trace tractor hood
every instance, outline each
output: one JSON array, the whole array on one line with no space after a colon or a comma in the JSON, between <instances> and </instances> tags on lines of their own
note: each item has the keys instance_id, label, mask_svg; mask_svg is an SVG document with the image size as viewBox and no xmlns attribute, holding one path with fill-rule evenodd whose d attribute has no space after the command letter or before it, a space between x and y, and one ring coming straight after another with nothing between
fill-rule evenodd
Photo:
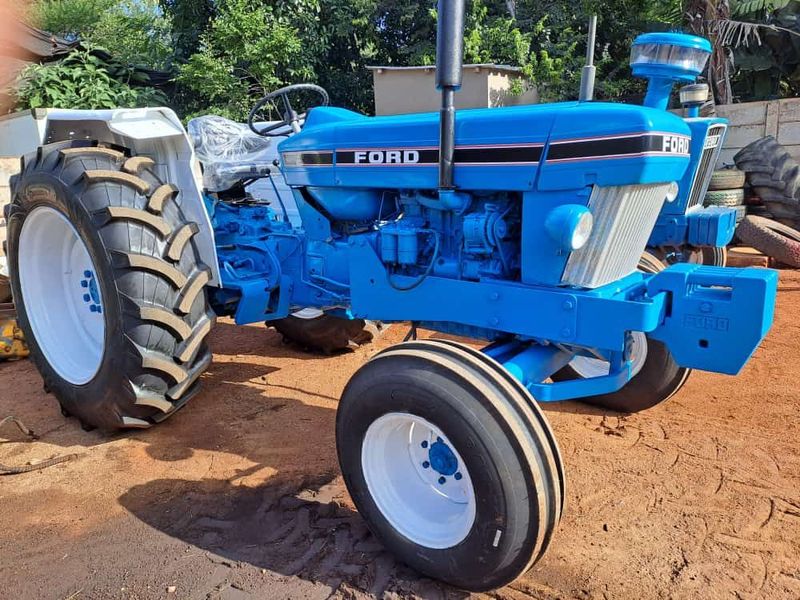
<instances>
[{"instance_id":1,"label":"tractor hood","mask_svg":"<svg viewBox=\"0 0 800 600\"><path fill-rule=\"evenodd\" d=\"M689 162L690 129L682 119L665 111L634 105L588 102L551 104L458 111L456 121L455 185L465 190L568 190L595 184L603 186L680 181ZM328 187L436 189L437 184L439 113L370 117L338 108L320 107L312 110L302 132L281 143L280 148L285 177L290 185Z\"/></svg>"}]
</instances>

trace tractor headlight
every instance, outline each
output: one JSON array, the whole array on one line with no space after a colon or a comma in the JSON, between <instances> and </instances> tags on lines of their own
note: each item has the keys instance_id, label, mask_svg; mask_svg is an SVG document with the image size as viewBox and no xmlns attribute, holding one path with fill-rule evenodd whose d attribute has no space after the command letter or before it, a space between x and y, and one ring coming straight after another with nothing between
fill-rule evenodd
<instances>
[{"instance_id":1,"label":"tractor headlight","mask_svg":"<svg viewBox=\"0 0 800 600\"><path fill-rule=\"evenodd\" d=\"M559 246L562 250L569 251L578 250L586 244L591 234L593 226L593 216L586 206L574 204L565 204L557 207L550 212L545 221L545 228L549 235Z\"/></svg>"},{"instance_id":2,"label":"tractor headlight","mask_svg":"<svg viewBox=\"0 0 800 600\"><path fill-rule=\"evenodd\" d=\"M679 184L676 182L672 182L667 190L665 199L667 203L673 202L677 197L679 193Z\"/></svg>"}]
</instances>

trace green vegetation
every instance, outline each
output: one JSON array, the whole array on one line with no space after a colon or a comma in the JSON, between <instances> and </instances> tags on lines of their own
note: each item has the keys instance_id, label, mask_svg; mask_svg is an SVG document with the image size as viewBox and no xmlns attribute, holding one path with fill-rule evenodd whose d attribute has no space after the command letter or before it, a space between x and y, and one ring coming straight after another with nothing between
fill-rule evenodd
<instances>
[{"instance_id":1,"label":"green vegetation","mask_svg":"<svg viewBox=\"0 0 800 600\"><path fill-rule=\"evenodd\" d=\"M118 71L112 76L107 65L87 50L77 50L60 62L47 65L33 65L24 71L18 93L19 108L35 108L42 107L88 109L99 109L121 107L135 107L164 104L168 100L161 92L147 87L134 87L129 84L131 73L129 69L126 74Z\"/></svg>"},{"instance_id":2,"label":"green vegetation","mask_svg":"<svg viewBox=\"0 0 800 600\"><path fill-rule=\"evenodd\" d=\"M250 106L267 91L289 83L316 82L327 88L336 104L367 112L372 109L372 81L366 65L433 64L435 58L436 0L34 0L31 17L35 26L109 52L118 62L171 72L174 82L166 89L169 103L185 116L213 112L243 120ZM654 28L690 30L712 38L716 46L710 78L718 100L765 98L797 93L800 86L800 1L790 0L473 0L469 1L464 55L467 62L491 62L521 67L531 85L535 85L545 101L576 97L585 48L586 25L591 14L599 14L597 55L599 99L624 99L643 90L642 83L631 79L627 60L634 35ZM157 99L134 84L131 71L94 62L86 52L78 52L60 65L28 69L20 96L21 106L57 103L137 105Z\"/></svg>"}]
</instances>

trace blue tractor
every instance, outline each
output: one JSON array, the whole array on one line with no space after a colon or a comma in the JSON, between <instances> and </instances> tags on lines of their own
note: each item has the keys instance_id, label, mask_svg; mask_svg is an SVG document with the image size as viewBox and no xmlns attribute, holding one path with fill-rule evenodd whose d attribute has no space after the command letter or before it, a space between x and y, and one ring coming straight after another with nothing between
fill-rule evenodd
<instances>
[{"instance_id":1,"label":"blue tractor","mask_svg":"<svg viewBox=\"0 0 800 600\"><path fill-rule=\"evenodd\" d=\"M437 83L442 93L441 113L372 118L327 105L327 94L318 87L294 86L273 92L254 108L249 125L260 136L295 133L279 143L277 164L249 161L251 140L228 148L230 185L213 193L203 189L193 144L175 115L167 109L48 112L40 124L45 144L24 158L7 213L12 288L33 360L64 411L88 425L108 429L150 427L179 410L199 389L199 377L212 360L205 340L218 315L230 316L238 323L275 322L308 308L343 319L396 322L485 341L484 349L447 340L410 340L380 351L355 373L341 396L336 423L338 455L345 482L359 512L386 547L406 563L431 576L469 590L486 590L511 582L544 555L561 517L565 498L564 464L540 403L580 398L615 410L638 411L666 400L684 384L692 368L735 375L746 363L771 326L778 274L771 270L733 269L681 263L665 268L653 259L640 271L640 259L664 206L679 199L691 165L705 160L697 127L657 105L637 106L589 101L455 112L452 101L460 83L464 0L441 0L439 10ZM707 46L696 38L672 35L641 44L636 52L651 76L651 94L662 98L677 77L697 76L708 57ZM264 178L291 191L297 215L279 201L271 205L244 192L247 183ZM690 240L722 241L726 216L688 221ZM319 106L299 115L291 100L300 89L319 95ZM267 125L258 118L262 107L275 100L282 106L283 121Z\"/></svg>"}]
</instances>

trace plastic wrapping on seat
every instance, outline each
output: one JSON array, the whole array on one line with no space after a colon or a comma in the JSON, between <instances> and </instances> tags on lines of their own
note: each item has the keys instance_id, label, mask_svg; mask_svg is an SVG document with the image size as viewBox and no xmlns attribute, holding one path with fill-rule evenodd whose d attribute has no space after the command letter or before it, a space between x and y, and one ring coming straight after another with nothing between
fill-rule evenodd
<instances>
[{"instance_id":1,"label":"plastic wrapping on seat","mask_svg":"<svg viewBox=\"0 0 800 600\"><path fill-rule=\"evenodd\" d=\"M203 167L203 183L205 188L213 192L228 190L238 183L260 173L269 168L277 153L273 146L273 139L260 136L252 132L247 125L238 123L216 115L207 115L190 120L187 129L194 143L196 154Z\"/></svg>"}]
</instances>

